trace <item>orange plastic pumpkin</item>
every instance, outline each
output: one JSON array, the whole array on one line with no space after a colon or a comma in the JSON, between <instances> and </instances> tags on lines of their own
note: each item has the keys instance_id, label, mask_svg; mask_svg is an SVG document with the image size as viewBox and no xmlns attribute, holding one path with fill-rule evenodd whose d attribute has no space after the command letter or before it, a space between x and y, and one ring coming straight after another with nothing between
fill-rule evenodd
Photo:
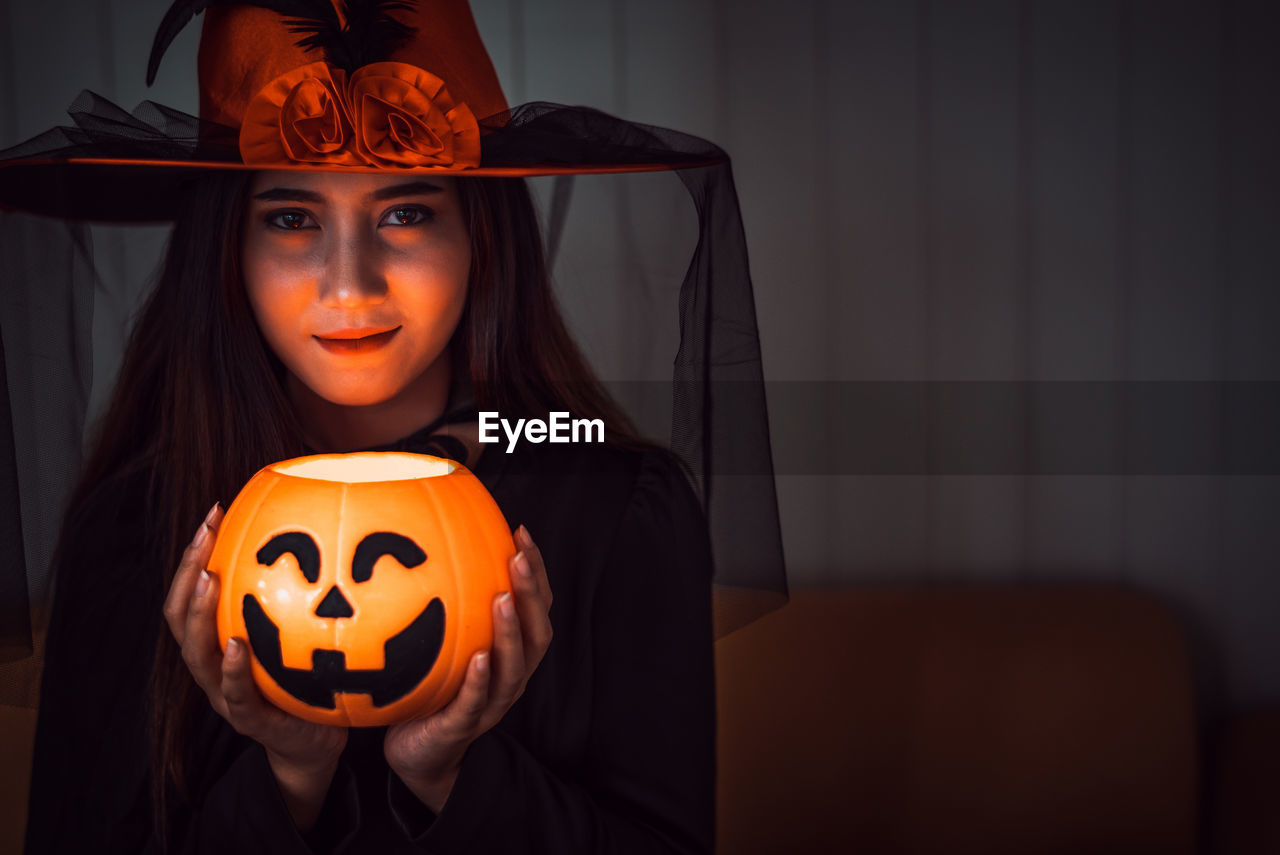
<instances>
[{"instance_id":1,"label":"orange plastic pumpkin","mask_svg":"<svg viewBox=\"0 0 1280 855\"><path fill-rule=\"evenodd\" d=\"M358 453L304 457L272 464L254 475L226 511L208 567L221 581L216 625L223 650L231 636L249 640L254 678L266 697L285 711L316 723L376 727L432 713L456 696L472 654L493 645L492 601L509 587L508 562L516 551L505 517L478 479L461 465L443 458L401 453Z\"/></svg>"}]
</instances>

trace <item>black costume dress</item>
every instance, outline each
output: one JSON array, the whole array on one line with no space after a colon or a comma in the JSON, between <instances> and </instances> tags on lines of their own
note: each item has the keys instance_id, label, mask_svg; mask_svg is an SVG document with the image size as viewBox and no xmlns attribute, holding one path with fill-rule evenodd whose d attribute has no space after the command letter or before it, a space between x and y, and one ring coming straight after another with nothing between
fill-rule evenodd
<instances>
[{"instance_id":1,"label":"black costume dress","mask_svg":"<svg viewBox=\"0 0 1280 855\"><path fill-rule=\"evenodd\" d=\"M550 615L555 637L522 696L498 725L471 744L449 799L437 816L424 807L388 769L382 752L383 728L352 729L318 824L304 837L292 823L259 744L239 735L206 705L187 767L196 810L178 819L176 851L230 853L376 852L567 853L710 852L714 831L714 692L710 595L711 556L703 511L671 456L596 445L523 444L511 453L489 445L473 470L490 491L513 527L526 524L542 552L555 599ZM155 852L149 782L148 677L157 635L162 629L160 573L138 545L149 519L134 479L98 491L68 537L48 640L34 759L27 843L29 855L71 852ZM412 450L418 434L394 446Z\"/></svg>"}]
</instances>

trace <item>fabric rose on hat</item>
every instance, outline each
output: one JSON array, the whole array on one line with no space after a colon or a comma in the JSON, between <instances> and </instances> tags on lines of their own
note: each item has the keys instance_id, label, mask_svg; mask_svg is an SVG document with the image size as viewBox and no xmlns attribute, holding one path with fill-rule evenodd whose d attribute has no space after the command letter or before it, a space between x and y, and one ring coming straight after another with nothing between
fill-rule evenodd
<instances>
[{"instance_id":1,"label":"fabric rose on hat","mask_svg":"<svg viewBox=\"0 0 1280 855\"><path fill-rule=\"evenodd\" d=\"M346 73L323 62L315 62L292 70L272 81L257 94L247 107L241 129L239 143L242 159L249 165L279 165L291 162L330 163L341 165L362 165L362 160L350 144L353 134L352 118L346 95Z\"/></svg>"},{"instance_id":2,"label":"fabric rose on hat","mask_svg":"<svg viewBox=\"0 0 1280 855\"><path fill-rule=\"evenodd\" d=\"M378 166L432 166L477 167L480 162L480 136L478 123L466 103L455 103L441 79L415 66L397 62L380 62L365 66L352 73L348 86L357 149L363 160Z\"/></svg>"}]
</instances>

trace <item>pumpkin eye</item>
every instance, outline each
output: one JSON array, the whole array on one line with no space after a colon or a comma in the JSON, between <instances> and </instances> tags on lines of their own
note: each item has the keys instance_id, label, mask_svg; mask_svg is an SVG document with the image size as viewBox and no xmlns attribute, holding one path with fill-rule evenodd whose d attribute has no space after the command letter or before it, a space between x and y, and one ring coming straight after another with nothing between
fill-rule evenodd
<instances>
[{"instance_id":1,"label":"pumpkin eye","mask_svg":"<svg viewBox=\"0 0 1280 855\"><path fill-rule=\"evenodd\" d=\"M313 584L318 582L320 565L319 551L313 539L304 532L293 531L274 535L257 553L257 561L264 566L272 566L285 552L293 554L306 580Z\"/></svg>"},{"instance_id":2,"label":"pumpkin eye","mask_svg":"<svg viewBox=\"0 0 1280 855\"><path fill-rule=\"evenodd\" d=\"M352 579L359 584L371 578L374 565L378 559L384 555L390 555L406 568L413 568L425 561L427 556L414 541L398 533L386 532L374 532L363 538L356 548L352 566Z\"/></svg>"}]
</instances>

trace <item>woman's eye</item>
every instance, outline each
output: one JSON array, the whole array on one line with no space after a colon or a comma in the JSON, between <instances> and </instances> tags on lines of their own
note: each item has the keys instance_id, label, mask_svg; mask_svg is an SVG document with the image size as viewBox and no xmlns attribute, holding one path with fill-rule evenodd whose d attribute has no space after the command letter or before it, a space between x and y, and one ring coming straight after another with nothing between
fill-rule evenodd
<instances>
[{"instance_id":1,"label":"woman's eye","mask_svg":"<svg viewBox=\"0 0 1280 855\"><path fill-rule=\"evenodd\" d=\"M305 213L298 211L284 211L272 213L267 216L267 223L283 230L298 230L304 228L309 218Z\"/></svg>"},{"instance_id":2,"label":"woman's eye","mask_svg":"<svg viewBox=\"0 0 1280 855\"><path fill-rule=\"evenodd\" d=\"M384 220L387 224L401 226L417 225L428 221L432 218L430 210L414 206L395 208L388 212Z\"/></svg>"}]
</instances>

